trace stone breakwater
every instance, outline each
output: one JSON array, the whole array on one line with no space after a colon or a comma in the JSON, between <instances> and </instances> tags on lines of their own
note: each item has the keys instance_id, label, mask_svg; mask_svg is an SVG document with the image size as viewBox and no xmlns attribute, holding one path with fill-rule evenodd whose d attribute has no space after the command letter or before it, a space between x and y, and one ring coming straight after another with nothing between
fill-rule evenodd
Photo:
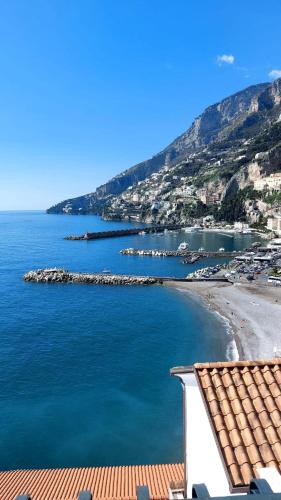
<instances>
[{"instance_id":1,"label":"stone breakwater","mask_svg":"<svg viewBox=\"0 0 281 500\"><path fill-rule=\"evenodd\" d=\"M184 227L180 224L168 224L164 225L161 225L145 227L137 228L132 228L117 230L98 232L86 232L85 234L77 236L75 235L67 236L63 239L68 240L93 240L97 239L117 237L133 235L142 234L140 235L151 234L155 234L164 233L166 229L167 231L172 230L172 231L181 229Z\"/></svg>"},{"instance_id":2,"label":"stone breakwater","mask_svg":"<svg viewBox=\"0 0 281 500\"><path fill-rule=\"evenodd\" d=\"M120 250L120 253L124 255L145 256L150 256L173 257L185 257L186 259L190 259L196 257L196 261L200 258L207 257L232 257L243 254L239 251L235 252L225 251L208 251L176 250L172 250L150 249L140 249L128 248Z\"/></svg>"},{"instance_id":3,"label":"stone breakwater","mask_svg":"<svg viewBox=\"0 0 281 500\"><path fill-rule=\"evenodd\" d=\"M120 253L124 255L128 255L149 256L155 256L170 257L174 257L176 256L181 257L185 257L187 256L192 252L188 251L178 251L180 250L175 251L169 250L147 249L140 250L131 248L127 248L129 249L124 249L120 250Z\"/></svg>"},{"instance_id":4,"label":"stone breakwater","mask_svg":"<svg viewBox=\"0 0 281 500\"><path fill-rule=\"evenodd\" d=\"M126 275L106 274L86 273L76 273L63 269L58 269L54 268L52 269L40 269L28 272L23 277L24 281L40 283L79 283L84 284L107 285L123 285L127 286L132 285L151 285L161 282L153 277L132 276Z\"/></svg>"}]
</instances>

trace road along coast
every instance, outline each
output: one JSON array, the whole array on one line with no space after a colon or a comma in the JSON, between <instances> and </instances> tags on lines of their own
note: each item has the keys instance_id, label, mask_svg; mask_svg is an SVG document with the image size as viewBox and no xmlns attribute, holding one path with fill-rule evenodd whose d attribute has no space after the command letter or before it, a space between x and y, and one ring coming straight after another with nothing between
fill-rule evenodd
<instances>
[{"instance_id":1,"label":"road along coast","mask_svg":"<svg viewBox=\"0 0 281 500\"><path fill-rule=\"evenodd\" d=\"M281 350L281 288L271 286L239 283L235 284L228 283L200 282L178 283L180 282L167 281L164 286L170 286L194 295L201 298L206 306L215 311L221 316L226 319L232 330L239 354L239 359L247 359L272 358L274 354L274 349Z\"/></svg>"}]
</instances>

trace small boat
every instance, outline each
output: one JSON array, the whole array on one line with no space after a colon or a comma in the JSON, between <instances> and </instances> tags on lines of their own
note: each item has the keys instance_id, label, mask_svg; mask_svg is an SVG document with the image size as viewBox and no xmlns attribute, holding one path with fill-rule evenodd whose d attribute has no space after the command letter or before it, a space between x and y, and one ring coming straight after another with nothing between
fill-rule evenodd
<instances>
[{"instance_id":1,"label":"small boat","mask_svg":"<svg viewBox=\"0 0 281 500\"><path fill-rule=\"evenodd\" d=\"M102 272L102 274L112 274L111 270L105 269L103 269Z\"/></svg>"},{"instance_id":2,"label":"small boat","mask_svg":"<svg viewBox=\"0 0 281 500\"><path fill-rule=\"evenodd\" d=\"M204 247L201 247L197 250L200 252L201 252L205 251Z\"/></svg>"},{"instance_id":3,"label":"small boat","mask_svg":"<svg viewBox=\"0 0 281 500\"><path fill-rule=\"evenodd\" d=\"M220 247L222 248L219 248L219 252L225 252L225 248L224 247Z\"/></svg>"},{"instance_id":4,"label":"small boat","mask_svg":"<svg viewBox=\"0 0 281 500\"><path fill-rule=\"evenodd\" d=\"M145 231L141 231L137 234L141 235L145 235L147 233Z\"/></svg>"},{"instance_id":5,"label":"small boat","mask_svg":"<svg viewBox=\"0 0 281 500\"><path fill-rule=\"evenodd\" d=\"M188 243L184 242L183 242L178 246L178 250L188 250L189 246Z\"/></svg>"}]
</instances>

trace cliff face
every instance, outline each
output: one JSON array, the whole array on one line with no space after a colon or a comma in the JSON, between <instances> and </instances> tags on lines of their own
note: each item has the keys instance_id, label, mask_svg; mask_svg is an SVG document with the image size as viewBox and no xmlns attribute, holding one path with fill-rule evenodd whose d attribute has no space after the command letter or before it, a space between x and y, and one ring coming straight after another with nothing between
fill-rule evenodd
<instances>
[{"instance_id":1,"label":"cliff face","mask_svg":"<svg viewBox=\"0 0 281 500\"><path fill-rule=\"evenodd\" d=\"M238 121L240 121L250 113L252 105L253 99L257 99L270 85L266 83L250 87L229 97L226 98L220 102L209 107L195 120L190 128L171 144L168 148L174 147L178 151L188 152L192 149L196 149L207 145L211 142L217 140L225 134L230 124L234 125Z\"/></svg>"},{"instance_id":2,"label":"cliff face","mask_svg":"<svg viewBox=\"0 0 281 500\"><path fill-rule=\"evenodd\" d=\"M271 84L265 83L249 87L244 90L224 99L220 102L209 107L194 121L190 128L176 139L161 152L149 159L130 168L103 185L97 188L95 192L82 196L64 201L48 209L47 213L64 213L75 214L94 213L101 214L105 207L110 207L113 200L132 186L149 178L152 174L160 171L167 166L171 167L183 162L192 163L188 175L192 171L196 179L198 169L194 165L194 161L189 162L189 158L194 154L200 156L200 152L205 151L201 158L203 162L206 149L211 151L215 150L219 162L220 152L230 148L240 150L242 140L249 140L261 133L281 118L281 78ZM229 173L233 170L233 165L229 165Z\"/></svg>"}]
</instances>

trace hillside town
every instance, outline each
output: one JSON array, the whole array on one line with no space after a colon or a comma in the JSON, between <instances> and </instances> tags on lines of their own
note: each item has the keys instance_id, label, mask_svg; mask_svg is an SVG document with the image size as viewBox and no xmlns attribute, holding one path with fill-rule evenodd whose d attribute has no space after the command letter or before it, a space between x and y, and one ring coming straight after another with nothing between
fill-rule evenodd
<instances>
[{"instance_id":1,"label":"hillside town","mask_svg":"<svg viewBox=\"0 0 281 500\"><path fill-rule=\"evenodd\" d=\"M281 235L280 201L281 197L281 149L275 147L271 151L252 153L253 141L245 140L237 148L230 147L216 152L206 148L201 151L190 154L188 158L176 164L170 163L168 156L164 167L144 180L136 183L118 196L112 198L104 210L103 218L113 220L118 219L136 221L143 221L147 223L202 223L210 225L214 225L216 221L243 222ZM233 205L227 213L228 200L233 200ZM232 173L236 171L232 176L229 172L231 164ZM279 159L276 165L276 155Z\"/></svg>"}]
</instances>

